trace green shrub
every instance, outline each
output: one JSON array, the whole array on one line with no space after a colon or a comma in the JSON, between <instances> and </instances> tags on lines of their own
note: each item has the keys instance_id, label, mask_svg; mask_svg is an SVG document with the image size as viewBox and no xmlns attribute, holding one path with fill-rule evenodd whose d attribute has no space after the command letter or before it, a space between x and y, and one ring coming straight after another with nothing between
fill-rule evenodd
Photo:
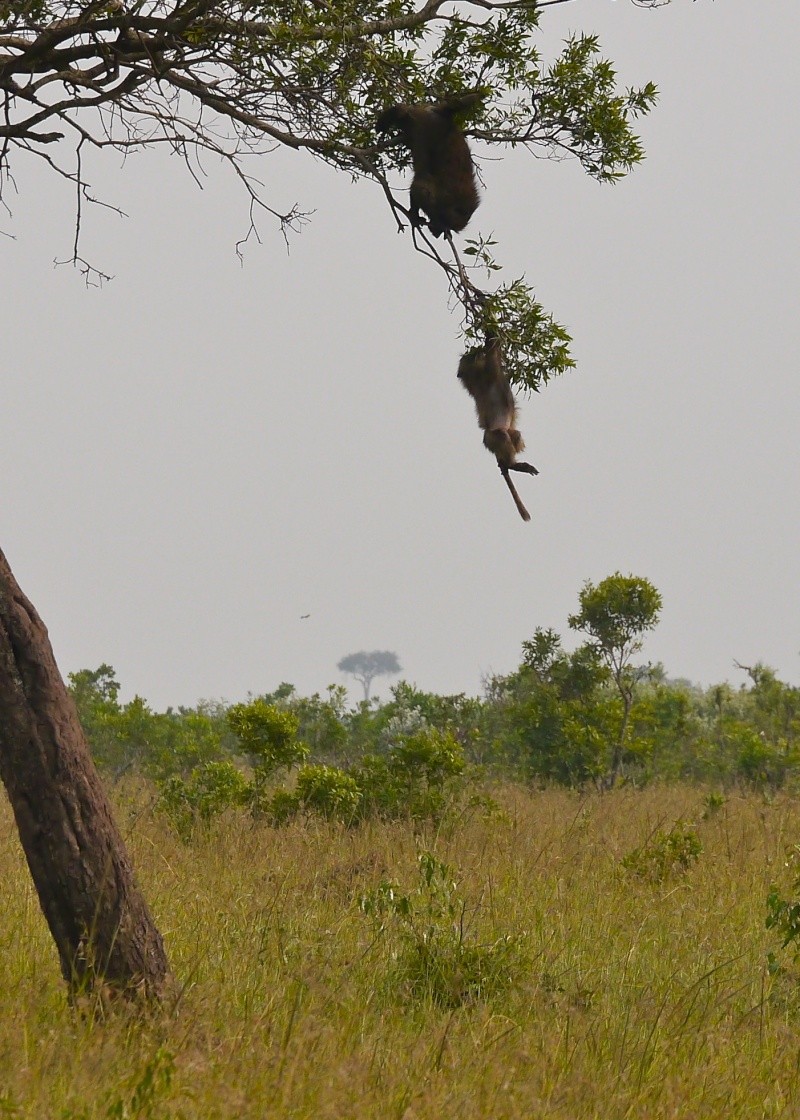
<instances>
[{"instance_id":1,"label":"green shrub","mask_svg":"<svg viewBox=\"0 0 800 1120\"><path fill-rule=\"evenodd\" d=\"M363 757L359 766L351 771L361 791L360 818L378 817L384 819L392 819L400 815L400 788L389 768L387 757L369 754Z\"/></svg>"},{"instance_id":2,"label":"green shrub","mask_svg":"<svg viewBox=\"0 0 800 1120\"><path fill-rule=\"evenodd\" d=\"M258 701L231 709L231 723L256 764L251 783L230 763L211 763L193 770L187 779L174 777L162 785L161 803L181 833L186 835L198 819L205 821L228 807L248 804L252 814L280 827L301 812L352 825L370 817L440 819L465 767L462 748L449 733L427 728L403 739L385 757L369 756L351 770L320 764L305 764L298 769L295 789L273 788L271 775L278 766L289 766L303 757L307 748L293 738L297 723L293 714Z\"/></svg>"},{"instance_id":3,"label":"green shrub","mask_svg":"<svg viewBox=\"0 0 800 1120\"><path fill-rule=\"evenodd\" d=\"M250 785L247 806L252 817L256 820L264 820L271 825L278 827L286 824L297 816L301 809L300 800L295 790L280 786L276 787L257 773Z\"/></svg>"},{"instance_id":4,"label":"green shrub","mask_svg":"<svg viewBox=\"0 0 800 1120\"><path fill-rule=\"evenodd\" d=\"M704 806L702 816L702 820L707 820L718 813L727 804L727 799L723 794L716 792L710 792L704 799L703 804Z\"/></svg>"},{"instance_id":5,"label":"green shrub","mask_svg":"<svg viewBox=\"0 0 800 1120\"><path fill-rule=\"evenodd\" d=\"M194 769L186 780L176 775L168 779L161 785L159 804L181 836L187 837L198 822L207 823L213 818L228 809L244 805L250 797L251 786L243 774L229 761L206 763Z\"/></svg>"},{"instance_id":6,"label":"green shrub","mask_svg":"<svg viewBox=\"0 0 800 1120\"><path fill-rule=\"evenodd\" d=\"M800 845L794 845L788 854L786 865L793 873L791 889L792 897L785 897L777 885L773 884L767 898L767 915L765 924L767 929L775 930L781 940L781 949L790 948L793 959L797 961L800 956L800 891L800 875L797 868L800 863ZM771 952L768 955L769 968L772 973L782 971L775 954Z\"/></svg>"},{"instance_id":7,"label":"green shrub","mask_svg":"<svg viewBox=\"0 0 800 1120\"><path fill-rule=\"evenodd\" d=\"M459 781L465 769L463 750L451 733L426 727L400 738L385 756L368 755L352 772L362 792L361 817L378 816L389 819L408 817L419 819L439 819L450 800L459 789Z\"/></svg>"},{"instance_id":8,"label":"green shrub","mask_svg":"<svg viewBox=\"0 0 800 1120\"><path fill-rule=\"evenodd\" d=\"M462 748L449 732L425 728L401 739L399 743L390 750L388 757L390 771L401 781L410 785L440 788L448 779L461 775L465 766Z\"/></svg>"},{"instance_id":9,"label":"green shrub","mask_svg":"<svg viewBox=\"0 0 800 1120\"><path fill-rule=\"evenodd\" d=\"M696 830L678 820L669 831L658 831L643 845L635 849L622 859L622 865L631 873L654 882L660 882L675 874L684 873L698 858L702 851L702 845Z\"/></svg>"},{"instance_id":10,"label":"green shrub","mask_svg":"<svg viewBox=\"0 0 800 1120\"><path fill-rule=\"evenodd\" d=\"M396 884L385 882L361 898L360 909L375 922L379 937L390 939L389 958L392 963L386 979L389 992L396 997L431 1003L451 1010L470 1000L489 1000L501 994L515 983L522 965L524 936L504 933L481 939L472 926L479 908L468 906L449 867L427 851L418 856L418 884L409 892L404 894Z\"/></svg>"},{"instance_id":11,"label":"green shrub","mask_svg":"<svg viewBox=\"0 0 800 1120\"><path fill-rule=\"evenodd\" d=\"M746 725L737 722L729 725L726 729L729 750L733 749L736 753L737 774L755 788L778 790L783 786L790 771L796 767L798 760L796 752L790 749L785 741L774 743L768 740L763 734Z\"/></svg>"},{"instance_id":12,"label":"green shrub","mask_svg":"<svg viewBox=\"0 0 800 1120\"><path fill-rule=\"evenodd\" d=\"M300 807L307 812L315 813L329 820L337 820L349 825L357 819L361 796L357 782L352 776L339 768L322 765L305 765L298 770L297 783L295 795Z\"/></svg>"},{"instance_id":13,"label":"green shrub","mask_svg":"<svg viewBox=\"0 0 800 1120\"><path fill-rule=\"evenodd\" d=\"M290 768L305 759L308 754L308 746L297 739L299 723L297 715L259 698L248 703L242 703L232 706L227 713L228 723L240 741L243 752L252 758L254 766L263 778L281 768Z\"/></svg>"}]
</instances>

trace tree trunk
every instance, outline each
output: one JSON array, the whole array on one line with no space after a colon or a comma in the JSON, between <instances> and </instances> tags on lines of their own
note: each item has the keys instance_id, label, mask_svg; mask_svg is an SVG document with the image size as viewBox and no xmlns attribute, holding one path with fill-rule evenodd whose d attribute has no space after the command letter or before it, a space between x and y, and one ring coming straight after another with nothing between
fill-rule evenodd
<instances>
[{"instance_id":1,"label":"tree trunk","mask_svg":"<svg viewBox=\"0 0 800 1120\"><path fill-rule=\"evenodd\" d=\"M59 673L44 624L19 587L0 550L0 774L11 802L22 845L43 911L58 950L62 973L73 992L83 992L101 984L130 996L137 994L157 998L163 991L170 972L163 944L132 873L131 865L85 739L74 704Z\"/></svg>"},{"instance_id":2,"label":"tree trunk","mask_svg":"<svg viewBox=\"0 0 800 1120\"><path fill-rule=\"evenodd\" d=\"M612 765L606 779L605 788L609 790L614 788L619 774L632 705L633 698L631 693L624 690L623 685L618 682L618 687L620 691L623 703L623 719L619 739L615 746L612 758Z\"/></svg>"}]
</instances>

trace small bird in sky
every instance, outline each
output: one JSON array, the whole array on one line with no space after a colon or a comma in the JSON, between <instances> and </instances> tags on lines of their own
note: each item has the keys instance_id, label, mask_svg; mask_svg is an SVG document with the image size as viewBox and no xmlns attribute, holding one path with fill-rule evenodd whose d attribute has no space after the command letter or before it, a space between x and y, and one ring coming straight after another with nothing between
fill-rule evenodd
<instances>
[{"instance_id":1,"label":"small bird in sky","mask_svg":"<svg viewBox=\"0 0 800 1120\"><path fill-rule=\"evenodd\" d=\"M300 616L301 621L302 620L307 619L311 617L310 613L308 613Z\"/></svg>"}]
</instances>

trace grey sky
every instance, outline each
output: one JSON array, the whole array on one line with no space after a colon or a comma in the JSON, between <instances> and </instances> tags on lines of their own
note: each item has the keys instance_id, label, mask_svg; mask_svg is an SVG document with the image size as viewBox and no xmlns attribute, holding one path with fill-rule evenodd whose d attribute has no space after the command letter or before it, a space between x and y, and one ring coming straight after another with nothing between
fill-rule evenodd
<instances>
[{"instance_id":1,"label":"grey sky","mask_svg":"<svg viewBox=\"0 0 800 1120\"><path fill-rule=\"evenodd\" d=\"M644 650L672 673L699 680L740 679L731 662L764 660L794 683L800 678L798 287L798 133L796 81L800 10L796 0L680 0L652 13L615 0L577 0L544 13L541 35L548 55L571 29L596 30L625 83L658 82L661 104L640 126L649 158L618 187L600 187L571 163L550 163L520 152L481 161L485 197L468 233L494 233L509 279L525 271L544 304L572 330L579 368L522 405L521 427L541 476L518 481L533 523L522 524L476 426L471 402L456 380L458 317L449 311L443 277L398 235L378 187L353 184L304 156L282 152L261 159L258 172L276 209L296 202L316 215L289 251L266 219L241 268L233 244L247 227L247 203L230 174L212 162L201 193L178 161L153 153L94 161L88 174L99 195L122 206L129 219L97 210L85 215L85 253L117 277L101 290L85 290L77 274L51 266L71 248L73 192L38 165L18 165L13 219L0 218L6 282L0 312L4 366L0 403L3 547L21 584L47 622L62 672L110 661L129 696L136 690L157 706L269 690L285 678L307 693L341 679L335 662L357 648L395 649L409 680L435 691L479 691L482 675L516 668L522 641L540 624L564 631L581 585L618 569L651 578L665 597L662 621Z\"/></svg>"}]
</instances>

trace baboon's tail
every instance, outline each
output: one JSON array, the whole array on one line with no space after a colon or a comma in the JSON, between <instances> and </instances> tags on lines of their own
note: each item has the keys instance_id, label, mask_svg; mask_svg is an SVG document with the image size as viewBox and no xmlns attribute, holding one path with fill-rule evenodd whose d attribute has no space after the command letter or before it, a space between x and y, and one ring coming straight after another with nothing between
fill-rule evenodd
<instances>
[{"instance_id":1,"label":"baboon's tail","mask_svg":"<svg viewBox=\"0 0 800 1120\"><path fill-rule=\"evenodd\" d=\"M509 474L508 469L501 467L501 472L513 498L518 511L522 519L527 522L531 521L530 515L521 500L514 484Z\"/></svg>"}]
</instances>

